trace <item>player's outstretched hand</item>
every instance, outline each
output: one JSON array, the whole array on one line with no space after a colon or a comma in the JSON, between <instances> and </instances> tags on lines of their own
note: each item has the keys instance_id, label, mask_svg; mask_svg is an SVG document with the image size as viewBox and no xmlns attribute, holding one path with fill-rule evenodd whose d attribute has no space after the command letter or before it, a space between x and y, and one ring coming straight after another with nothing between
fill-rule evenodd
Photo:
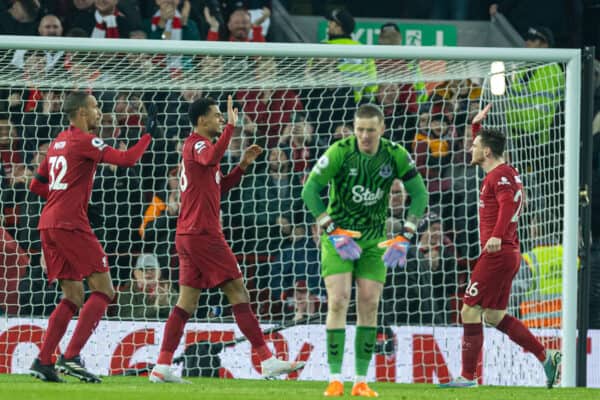
<instances>
[{"instance_id":1,"label":"player's outstretched hand","mask_svg":"<svg viewBox=\"0 0 600 400\"><path fill-rule=\"evenodd\" d=\"M262 147L256 144L253 144L247 148L244 152L241 159L240 164L240 168L245 171L256 159L263 151Z\"/></svg>"},{"instance_id":2,"label":"player's outstretched hand","mask_svg":"<svg viewBox=\"0 0 600 400\"><path fill-rule=\"evenodd\" d=\"M238 109L233 107L233 100L231 95L228 95L227 102L227 114L228 116L227 123L232 125L234 127L236 126L238 118Z\"/></svg>"},{"instance_id":3,"label":"player's outstretched hand","mask_svg":"<svg viewBox=\"0 0 600 400\"><path fill-rule=\"evenodd\" d=\"M488 252L489 253L493 253L499 251L501 248L501 238L494 237L490 237L485 246L484 250Z\"/></svg>"},{"instance_id":4,"label":"player's outstretched hand","mask_svg":"<svg viewBox=\"0 0 600 400\"><path fill-rule=\"evenodd\" d=\"M361 233L357 231L347 230L340 228L336 228L327 236L342 260L356 260L360 257L362 250L361 248L353 239L361 237Z\"/></svg>"},{"instance_id":5,"label":"player's outstretched hand","mask_svg":"<svg viewBox=\"0 0 600 400\"><path fill-rule=\"evenodd\" d=\"M404 268L405 265L410 241L403 236L399 235L392 239L381 242L378 245L379 248L387 248L387 249L382 258L386 267L391 268L397 267Z\"/></svg>"},{"instance_id":6,"label":"player's outstretched hand","mask_svg":"<svg viewBox=\"0 0 600 400\"><path fill-rule=\"evenodd\" d=\"M492 103L491 103L487 105L472 119L472 124L479 124L486 118L488 113L492 107Z\"/></svg>"}]
</instances>

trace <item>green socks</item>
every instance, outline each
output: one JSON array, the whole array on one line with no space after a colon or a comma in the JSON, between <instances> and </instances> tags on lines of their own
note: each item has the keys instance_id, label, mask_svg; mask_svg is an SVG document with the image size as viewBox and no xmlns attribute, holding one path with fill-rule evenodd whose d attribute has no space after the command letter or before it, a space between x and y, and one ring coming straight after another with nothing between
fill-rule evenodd
<instances>
[{"instance_id":1,"label":"green socks","mask_svg":"<svg viewBox=\"0 0 600 400\"><path fill-rule=\"evenodd\" d=\"M345 328L340 329L327 329L326 333L327 347L327 358L330 370L330 374L339 374L341 373L343 358L345 342Z\"/></svg>"},{"instance_id":2,"label":"green socks","mask_svg":"<svg viewBox=\"0 0 600 400\"><path fill-rule=\"evenodd\" d=\"M355 374L358 376L366 376L374 349L376 338L376 327L357 326L356 330L355 347Z\"/></svg>"},{"instance_id":3,"label":"green socks","mask_svg":"<svg viewBox=\"0 0 600 400\"><path fill-rule=\"evenodd\" d=\"M376 327L357 326L356 330L355 345L355 374L358 376L366 376L373 352L376 339ZM329 329L326 331L328 364L329 364L330 374L341 374L345 342L345 328L341 329Z\"/></svg>"}]
</instances>

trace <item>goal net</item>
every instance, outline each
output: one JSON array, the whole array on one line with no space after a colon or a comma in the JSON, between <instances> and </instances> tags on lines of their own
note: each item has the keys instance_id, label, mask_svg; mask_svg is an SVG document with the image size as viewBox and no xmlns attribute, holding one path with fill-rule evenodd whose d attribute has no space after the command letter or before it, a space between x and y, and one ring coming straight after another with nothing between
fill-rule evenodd
<instances>
[{"instance_id":1,"label":"goal net","mask_svg":"<svg viewBox=\"0 0 600 400\"><path fill-rule=\"evenodd\" d=\"M471 61L448 59L362 57L354 50L343 57L315 57L277 55L266 46L234 56L225 46L221 55L212 47L175 55L163 46L152 52L73 50L70 42L62 48L27 50L0 49L0 151L2 155L2 222L0 234L0 372L25 372L36 353L50 314L61 297L58 285L46 281L37 223L44 203L26 188L55 135L69 125L60 108L66 94L74 89L87 90L97 97L103 115L96 134L112 147L127 148L146 131L154 137L151 147L136 167L128 169L99 165L87 216L107 254L117 297L82 353L88 367L98 374L138 374L157 358L164 322L178 297L178 259L173 241L179 205L179 168L181 143L192 132L187 115L188 104L202 96L217 98L224 113L226 96L232 95L240 112L233 139L220 165L224 173L234 168L246 146L256 142L267 149L236 187L222 197L222 226L243 272L253 307L264 327L291 325L267 338L278 356L307 360L307 368L290 378L323 379L327 373L324 324L328 301L320 273L319 231L300 198L301 187L319 156L334 142L352 134L353 114L358 105L371 101L381 107L385 116L385 136L408 149L430 192L430 203L404 269L389 269L380 307L378 342L368 378L384 381L413 382L444 382L460 374L460 310L470 274L480 250L478 231L478 197L483 171L470 165L471 119L487 103L494 105L483 126L500 129L510 138L506 157L519 169L525 190L519 231L524 258L514 282L509 311L524 320L551 347L560 346L563 252L565 136L565 62L505 61L502 70L491 73L492 60ZM187 327L176 356L185 356L180 365L183 375L259 377L258 365L246 341L220 350L217 346L242 335L234 324L230 307L218 289L203 292L199 307ZM479 368L480 381L489 384L543 385L544 379L536 360L493 329L486 329L484 352ZM410 201L400 180L392 186L387 231L390 237L399 234ZM353 343L356 307L351 303L343 375L353 376ZM59 348L64 349L74 327L72 323Z\"/></svg>"}]
</instances>

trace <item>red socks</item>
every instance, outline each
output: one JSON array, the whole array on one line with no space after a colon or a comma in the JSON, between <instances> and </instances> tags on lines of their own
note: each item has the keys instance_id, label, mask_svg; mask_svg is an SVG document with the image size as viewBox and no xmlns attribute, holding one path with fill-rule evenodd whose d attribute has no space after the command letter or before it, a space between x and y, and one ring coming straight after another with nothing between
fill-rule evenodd
<instances>
[{"instance_id":1,"label":"red socks","mask_svg":"<svg viewBox=\"0 0 600 400\"><path fill-rule=\"evenodd\" d=\"M77 312L78 308L74 303L67 299L63 298L52 313L49 319L47 328L45 333L40 352L38 357L42 365L48 365L52 364L52 356L56 349L60 341L64 335L69 323L76 312Z\"/></svg>"},{"instance_id":2,"label":"red socks","mask_svg":"<svg viewBox=\"0 0 600 400\"><path fill-rule=\"evenodd\" d=\"M250 307L249 303L239 303L232 306L233 313L235 317L237 325L256 351L261 361L263 361L272 357L272 353L265 343L264 336L255 315Z\"/></svg>"},{"instance_id":3,"label":"red socks","mask_svg":"<svg viewBox=\"0 0 600 400\"><path fill-rule=\"evenodd\" d=\"M510 315L506 314L502 320L497 326L496 328L507 335L508 335L511 340L536 356L536 357L540 362L544 362L546 357L544 346L541 343L521 321Z\"/></svg>"},{"instance_id":4,"label":"red socks","mask_svg":"<svg viewBox=\"0 0 600 400\"><path fill-rule=\"evenodd\" d=\"M64 354L64 358L69 359L79 355L81 350L86 343L102 317L112 300L105 293L99 292L93 292L83 306L73 335Z\"/></svg>"},{"instance_id":5,"label":"red socks","mask_svg":"<svg viewBox=\"0 0 600 400\"><path fill-rule=\"evenodd\" d=\"M462 376L467 379L472 380L475 378L477 364L483 343L483 327L481 323L470 323L472 324L465 323L463 326L464 329L462 345Z\"/></svg>"},{"instance_id":6,"label":"red socks","mask_svg":"<svg viewBox=\"0 0 600 400\"><path fill-rule=\"evenodd\" d=\"M165 326L161 348L157 362L159 364L170 365L172 362L174 352L178 346L184 331L185 325L190 316L185 310L177 306L175 306L169 316Z\"/></svg>"}]
</instances>

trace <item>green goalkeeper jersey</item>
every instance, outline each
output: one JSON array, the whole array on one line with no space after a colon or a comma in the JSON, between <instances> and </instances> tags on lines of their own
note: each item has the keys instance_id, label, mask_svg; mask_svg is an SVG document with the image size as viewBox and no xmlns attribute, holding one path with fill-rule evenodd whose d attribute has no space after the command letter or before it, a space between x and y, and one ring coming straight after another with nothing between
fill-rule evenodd
<instances>
[{"instance_id":1,"label":"green goalkeeper jersey","mask_svg":"<svg viewBox=\"0 0 600 400\"><path fill-rule=\"evenodd\" d=\"M418 219L422 216L426 203L427 195L421 177L416 170L409 154L404 147L384 138L380 139L380 145L377 153L372 156L359 151L355 135L334 143L317 162L309 176L305 189L316 182L316 188L322 188L330 182L329 199L326 211L340 228L361 231L363 239L369 239L385 237L386 218L388 214L390 189L395 178L399 178L405 181L417 180L419 184L411 186L418 189L410 191L411 185L406 187L413 200L418 191L424 193L425 203L410 210ZM303 195L311 211L316 218L323 211L311 206L307 196Z\"/></svg>"}]
</instances>

